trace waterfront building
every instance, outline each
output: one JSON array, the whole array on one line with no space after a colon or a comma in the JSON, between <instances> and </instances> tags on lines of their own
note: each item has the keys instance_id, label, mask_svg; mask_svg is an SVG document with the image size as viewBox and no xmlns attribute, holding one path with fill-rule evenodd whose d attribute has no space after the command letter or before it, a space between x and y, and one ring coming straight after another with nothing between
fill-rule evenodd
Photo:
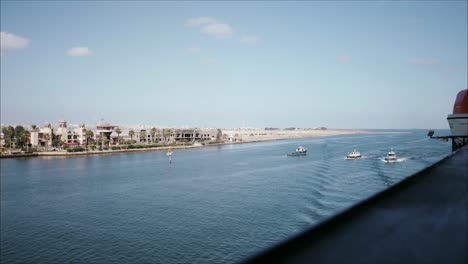
<instances>
[{"instance_id":1,"label":"waterfront building","mask_svg":"<svg viewBox=\"0 0 468 264\"><path fill-rule=\"evenodd\" d=\"M50 123L47 123L45 126L39 129L40 135L39 133L39 138L42 146L52 146L53 131L52 127Z\"/></svg>"},{"instance_id":2,"label":"waterfront building","mask_svg":"<svg viewBox=\"0 0 468 264\"><path fill-rule=\"evenodd\" d=\"M107 145L111 145L112 143L112 141L111 134L115 131L113 130L119 126L108 124L110 123L101 123L103 124L98 124L96 127L96 131L95 135L96 139L99 135L99 142L102 146Z\"/></svg>"},{"instance_id":3,"label":"waterfront building","mask_svg":"<svg viewBox=\"0 0 468 264\"><path fill-rule=\"evenodd\" d=\"M30 136L29 141L31 145L32 146L34 147L39 145L39 131L35 130L37 131L30 131L29 136Z\"/></svg>"},{"instance_id":4,"label":"waterfront building","mask_svg":"<svg viewBox=\"0 0 468 264\"><path fill-rule=\"evenodd\" d=\"M129 142L133 140L137 143L155 143L160 142L171 143L181 141L190 142L210 140L216 140L218 129L175 129L165 128L163 129L157 129L156 133L153 135L151 129L132 129L135 133L133 137L134 138L130 137L129 132L131 130L123 130L120 136L122 142ZM111 137L113 142L117 142L117 134L112 134Z\"/></svg>"},{"instance_id":5,"label":"waterfront building","mask_svg":"<svg viewBox=\"0 0 468 264\"><path fill-rule=\"evenodd\" d=\"M85 145L87 140L86 135L87 130L86 129L85 124L80 124L78 128L75 128L73 132L77 137L77 143L81 145Z\"/></svg>"},{"instance_id":6,"label":"waterfront building","mask_svg":"<svg viewBox=\"0 0 468 264\"><path fill-rule=\"evenodd\" d=\"M189 141L191 142L203 140L215 140L218 132L217 129L178 129L172 131L171 136L175 141Z\"/></svg>"},{"instance_id":7,"label":"waterfront building","mask_svg":"<svg viewBox=\"0 0 468 264\"><path fill-rule=\"evenodd\" d=\"M33 130L29 132L29 141L31 145L31 146L36 147L41 146L43 147L52 145L52 140L53 130L50 124L46 124L45 127Z\"/></svg>"},{"instance_id":8,"label":"waterfront building","mask_svg":"<svg viewBox=\"0 0 468 264\"><path fill-rule=\"evenodd\" d=\"M56 136L64 142L68 141L67 140L68 132L67 123L66 121L62 119L63 120L59 120L57 129L55 133Z\"/></svg>"}]
</instances>

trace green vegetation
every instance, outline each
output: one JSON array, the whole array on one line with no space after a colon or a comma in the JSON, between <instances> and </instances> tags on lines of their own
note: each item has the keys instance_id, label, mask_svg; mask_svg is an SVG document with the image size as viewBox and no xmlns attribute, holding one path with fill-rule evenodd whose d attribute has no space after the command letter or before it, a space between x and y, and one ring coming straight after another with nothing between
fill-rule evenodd
<instances>
[{"instance_id":1,"label":"green vegetation","mask_svg":"<svg viewBox=\"0 0 468 264\"><path fill-rule=\"evenodd\" d=\"M86 138L86 147L88 147L90 140L94 135L94 134L91 130L87 130L85 134Z\"/></svg>"},{"instance_id":2,"label":"green vegetation","mask_svg":"<svg viewBox=\"0 0 468 264\"><path fill-rule=\"evenodd\" d=\"M22 126L16 126L15 128L11 127L13 126L3 127L2 132L4 133L5 141L5 145L10 148L21 148L25 147L28 143L29 136L29 132Z\"/></svg>"},{"instance_id":3,"label":"green vegetation","mask_svg":"<svg viewBox=\"0 0 468 264\"><path fill-rule=\"evenodd\" d=\"M217 129L216 139L216 143L218 143L222 142L222 138L223 136L222 131L221 129Z\"/></svg>"},{"instance_id":4,"label":"green vegetation","mask_svg":"<svg viewBox=\"0 0 468 264\"><path fill-rule=\"evenodd\" d=\"M46 142L46 150L48 150L49 144L50 138L51 140L51 135L49 133L45 133L43 136L43 138Z\"/></svg>"},{"instance_id":5,"label":"green vegetation","mask_svg":"<svg viewBox=\"0 0 468 264\"><path fill-rule=\"evenodd\" d=\"M139 138L140 136L140 142L143 141L147 143L146 136L147 136L146 131L141 131L140 134Z\"/></svg>"},{"instance_id":6,"label":"green vegetation","mask_svg":"<svg viewBox=\"0 0 468 264\"><path fill-rule=\"evenodd\" d=\"M118 137L117 140L119 145L121 142L120 135L122 132L123 131L119 128L116 128L115 131L117 133Z\"/></svg>"},{"instance_id":7,"label":"green vegetation","mask_svg":"<svg viewBox=\"0 0 468 264\"><path fill-rule=\"evenodd\" d=\"M74 147L72 148L67 148L67 152L82 152L86 150L85 148L81 147Z\"/></svg>"},{"instance_id":8,"label":"green vegetation","mask_svg":"<svg viewBox=\"0 0 468 264\"><path fill-rule=\"evenodd\" d=\"M151 130L152 143L156 142L155 141L155 137L157 133L157 129L153 127Z\"/></svg>"},{"instance_id":9,"label":"green vegetation","mask_svg":"<svg viewBox=\"0 0 468 264\"><path fill-rule=\"evenodd\" d=\"M127 149L134 149L151 148L162 147L166 145L158 144L149 144L145 145L141 144L137 144L135 145L128 145Z\"/></svg>"},{"instance_id":10,"label":"green vegetation","mask_svg":"<svg viewBox=\"0 0 468 264\"><path fill-rule=\"evenodd\" d=\"M55 136L55 134L52 138L52 146L57 147L61 147L64 143L59 136Z\"/></svg>"}]
</instances>

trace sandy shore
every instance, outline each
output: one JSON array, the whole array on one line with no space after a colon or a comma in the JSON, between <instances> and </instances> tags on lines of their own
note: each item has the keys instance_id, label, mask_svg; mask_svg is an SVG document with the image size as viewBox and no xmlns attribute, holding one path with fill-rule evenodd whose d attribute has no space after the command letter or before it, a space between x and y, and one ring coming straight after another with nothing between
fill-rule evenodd
<instances>
[{"instance_id":1,"label":"sandy shore","mask_svg":"<svg viewBox=\"0 0 468 264\"><path fill-rule=\"evenodd\" d=\"M74 152L60 151L38 152L34 157L62 157L66 156L71 157L75 156L92 155L112 154L138 152L158 151L182 149L186 149L202 147L217 146L221 145L249 143L278 140L297 139L341 135L364 134L379 134L402 133L408 133L406 132L381 132L361 130L265 130L253 129L249 130L244 129L240 130L223 130L223 134L226 134L232 137L234 141L226 141L222 143L209 144L205 145L200 144L196 144L188 146L173 146L149 148L114 150L92 151ZM2 158L15 157L14 155L2 155Z\"/></svg>"},{"instance_id":2,"label":"sandy shore","mask_svg":"<svg viewBox=\"0 0 468 264\"><path fill-rule=\"evenodd\" d=\"M379 132L368 131L362 130L257 130L251 129L253 130L223 130L223 133L229 135L233 136L235 138L241 139L242 142L252 142L265 141L276 140L295 139L308 138L328 136L345 135L356 134L370 134L381 133Z\"/></svg>"}]
</instances>

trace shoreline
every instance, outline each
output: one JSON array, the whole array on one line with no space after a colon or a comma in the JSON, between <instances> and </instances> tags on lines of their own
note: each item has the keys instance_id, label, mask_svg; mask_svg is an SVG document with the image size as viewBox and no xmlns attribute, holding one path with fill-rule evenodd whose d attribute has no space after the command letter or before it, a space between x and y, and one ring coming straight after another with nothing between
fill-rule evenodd
<instances>
[{"instance_id":1,"label":"shoreline","mask_svg":"<svg viewBox=\"0 0 468 264\"><path fill-rule=\"evenodd\" d=\"M131 149L92 151L75 152L55 151L15 154L1 154L0 159L7 158L24 158L47 157L69 157L101 155L147 152L182 149L187 149L218 146L239 144L254 143L285 140L302 139L324 137L346 135L373 134L404 134L412 132L378 131L352 130L325 130L321 131L313 131L316 133L299 133L295 134L287 133L277 134L275 138L274 134L266 137L254 138L241 141L232 141L208 144L204 145L200 144L195 144L187 146L168 146L147 148Z\"/></svg>"}]
</instances>

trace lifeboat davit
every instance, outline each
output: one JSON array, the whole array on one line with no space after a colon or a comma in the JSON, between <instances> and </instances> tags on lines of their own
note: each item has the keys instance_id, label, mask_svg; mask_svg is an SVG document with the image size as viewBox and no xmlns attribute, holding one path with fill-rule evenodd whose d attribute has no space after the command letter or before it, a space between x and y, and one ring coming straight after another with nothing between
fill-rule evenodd
<instances>
[{"instance_id":1,"label":"lifeboat davit","mask_svg":"<svg viewBox=\"0 0 468 264\"><path fill-rule=\"evenodd\" d=\"M468 136L468 89L460 91L457 95L453 109L453 114L447 116L447 118L451 132L452 136ZM454 143L462 144L463 140L462 138L456 138Z\"/></svg>"}]
</instances>

